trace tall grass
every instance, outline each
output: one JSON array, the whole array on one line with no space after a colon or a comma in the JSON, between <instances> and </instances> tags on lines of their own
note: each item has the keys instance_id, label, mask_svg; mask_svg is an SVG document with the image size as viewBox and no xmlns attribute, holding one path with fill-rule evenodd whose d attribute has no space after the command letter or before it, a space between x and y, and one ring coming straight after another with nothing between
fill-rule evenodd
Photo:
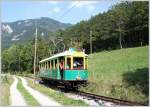
<instances>
[{"instance_id":1,"label":"tall grass","mask_svg":"<svg viewBox=\"0 0 150 107\"><path fill-rule=\"evenodd\" d=\"M13 81L13 80L10 76L6 75L0 75L0 106L8 106L10 103L10 97L9 99L10 95L10 87Z\"/></svg>"}]
</instances>

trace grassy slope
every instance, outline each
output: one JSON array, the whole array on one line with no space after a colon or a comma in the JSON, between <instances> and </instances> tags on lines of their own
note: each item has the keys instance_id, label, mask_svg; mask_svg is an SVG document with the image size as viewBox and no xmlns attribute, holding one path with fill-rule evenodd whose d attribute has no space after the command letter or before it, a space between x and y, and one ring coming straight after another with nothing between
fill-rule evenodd
<instances>
[{"instance_id":1,"label":"grassy slope","mask_svg":"<svg viewBox=\"0 0 150 107\"><path fill-rule=\"evenodd\" d=\"M148 77L148 46L144 46L146 47L141 47L124 49L112 51L108 51L97 53L95 53L89 56L89 80L90 84L86 87L80 89L82 90L102 95L109 96L122 99L127 100L135 101L143 103L148 104Z\"/></svg>"},{"instance_id":2,"label":"grassy slope","mask_svg":"<svg viewBox=\"0 0 150 107\"><path fill-rule=\"evenodd\" d=\"M10 94L10 87L13 81L13 79L9 76L0 76L0 105L3 106L8 106L10 102L9 98Z\"/></svg>"},{"instance_id":3,"label":"grassy slope","mask_svg":"<svg viewBox=\"0 0 150 107\"><path fill-rule=\"evenodd\" d=\"M51 97L55 99L53 100L55 100L61 104L63 105L76 106L87 106L87 104L80 100L75 100L67 97L61 92L53 90L42 85L38 84L34 85L32 81L30 80L28 80L29 86L30 86L35 89L41 92L46 95L50 96Z\"/></svg>"}]
</instances>

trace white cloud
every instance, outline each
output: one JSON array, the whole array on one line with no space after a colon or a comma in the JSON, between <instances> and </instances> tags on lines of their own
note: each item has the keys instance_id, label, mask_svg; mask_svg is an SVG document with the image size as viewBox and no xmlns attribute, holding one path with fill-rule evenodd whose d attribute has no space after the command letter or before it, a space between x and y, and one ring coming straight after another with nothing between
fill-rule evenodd
<instances>
[{"instance_id":1,"label":"white cloud","mask_svg":"<svg viewBox=\"0 0 150 107\"><path fill-rule=\"evenodd\" d=\"M55 8L54 6L53 11L56 13L60 12L60 8L56 7Z\"/></svg>"},{"instance_id":2,"label":"white cloud","mask_svg":"<svg viewBox=\"0 0 150 107\"><path fill-rule=\"evenodd\" d=\"M58 7L56 7L52 8L52 9L48 11L48 14L58 13L62 10Z\"/></svg>"},{"instance_id":3,"label":"white cloud","mask_svg":"<svg viewBox=\"0 0 150 107\"><path fill-rule=\"evenodd\" d=\"M59 3L57 2L59 1L48 1L48 3L55 4Z\"/></svg>"},{"instance_id":4,"label":"white cloud","mask_svg":"<svg viewBox=\"0 0 150 107\"><path fill-rule=\"evenodd\" d=\"M96 8L92 5L90 5L89 7L88 5L88 10L91 11L92 11Z\"/></svg>"},{"instance_id":5,"label":"white cloud","mask_svg":"<svg viewBox=\"0 0 150 107\"><path fill-rule=\"evenodd\" d=\"M78 7L89 6L89 5L98 3L98 1L72 1L69 7L75 6Z\"/></svg>"}]
</instances>

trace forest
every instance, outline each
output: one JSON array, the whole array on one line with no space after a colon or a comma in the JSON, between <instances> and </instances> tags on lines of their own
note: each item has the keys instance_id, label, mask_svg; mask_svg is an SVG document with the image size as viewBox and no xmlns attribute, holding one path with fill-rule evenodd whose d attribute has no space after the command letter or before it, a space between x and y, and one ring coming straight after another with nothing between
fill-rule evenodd
<instances>
[{"instance_id":1,"label":"forest","mask_svg":"<svg viewBox=\"0 0 150 107\"><path fill-rule=\"evenodd\" d=\"M148 28L149 28L148 24L149 10L149 2L147 1L130 1L126 2L122 2L118 4L112 6L107 12L101 13L95 16L92 16L89 20L85 20L78 23L64 30L60 30L56 32L50 33L49 32L49 37L45 38L39 35L38 34L37 49L37 62L42 59L50 56L56 53L63 51L61 44L58 43L57 46L52 43L56 42L58 38L62 38L63 41L62 41L65 45L65 50L69 48L70 47L75 47L79 49L85 49L85 51L88 55L90 52L90 41L92 38L92 46L93 44L92 52L94 53L102 51L108 51L112 50L125 48L134 47L144 46L149 44L149 32ZM18 43L14 44L10 47L2 51L2 71L5 72L13 71L18 72L26 71L31 72L33 71L34 51L34 43L35 39L33 37L33 39L24 43ZM54 41L52 42L49 41ZM38 62L37 65L38 67Z\"/></svg>"}]
</instances>

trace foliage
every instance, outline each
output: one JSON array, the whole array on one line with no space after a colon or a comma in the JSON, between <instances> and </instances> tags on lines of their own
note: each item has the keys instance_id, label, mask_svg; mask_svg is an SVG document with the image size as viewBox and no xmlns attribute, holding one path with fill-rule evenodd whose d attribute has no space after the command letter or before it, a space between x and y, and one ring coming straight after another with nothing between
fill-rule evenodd
<instances>
[{"instance_id":1,"label":"foliage","mask_svg":"<svg viewBox=\"0 0 150 107\"><path fill-rule=\"evenodd\" d=\"M2 67L3 71L7 72L10 71L20 72L25 71L32 72L33 70L34 53L34 39L30 41L23 44L13 44L10 48L6 49L2 52ZM46 58L48 55L49 50L48 49L48 45L45 41L45 39L39 38L38 37L37 52L37 62L43 58Z\"/></svg>"},{"instance_id":2,"label":"foliage","mask_svg":"<svg viewBox=\"0 0 150 107\"><path fill-rule=\"evenodd\" d=\"M148 44L148 10L148 1L136 1L130 2L132 1L128 1L117 4L111 7L108 11L103 13L99 13L99 14L86 21L82 21L73 26L66 29L67 30L62 31L62 34L68 45L70 42L70 38L77 38L81 40L82 48L85 48L86 52L89 53L89 49L90 45L89 41L90 35L90 31L92 31L93 43L93 51L95 52L105 50L115 49L122 48L140 46Z\"/></svg>"}]
</instances>

